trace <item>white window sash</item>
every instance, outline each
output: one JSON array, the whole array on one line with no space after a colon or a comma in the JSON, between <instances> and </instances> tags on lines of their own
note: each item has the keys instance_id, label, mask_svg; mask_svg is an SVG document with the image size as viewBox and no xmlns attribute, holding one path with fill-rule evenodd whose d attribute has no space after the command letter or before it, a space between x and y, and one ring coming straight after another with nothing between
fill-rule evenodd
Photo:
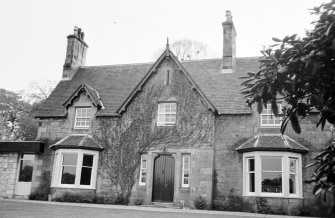
<instances>
[{"instance_id":1,"label":"white window sash","mask_svg":"<svg viewBox=\"0 0 335 218\"><path fill-rule=\"evenodd\" d=\"M90 112L91 108L87 107L78 107L77 109L76 107L75 113L74 128L77 129L86 129L90 127L90 123L91 119ZM76 122L80 119L85 119L84 123L86 124L84 125L78 125L78 122ZM84 110L86 111L86 114L84 115L80 115L79 117L79 114L78 114L80 110ZM81 111L82 114L83 111ZM88 119L88 123L87 121Z\"/></svg>"},{"instance_id":2,"label":"white window sash","mask_svg":"<svg viewBox=\"0 0 335 218\"><path fill-rule=\"evenodd\" d=\"M187 188L190 186L190 170L191 160L190 155L183 155L182 168L182 187ZM187 176L188 182L188 184L185 184L184 182L185 176L185 172L187 171L188 173L188 178ZM188 168L185 168L185 163L187 157L188 159Z\"/></svg>"},{"instance_id":3,"label":"white window sash","mask_svg":"<svg viewBox=\"0 0 335 218\"><path fill-rule=\"evenodd\" d=\"M177 107L176 103L159 103L158 106L158 110L157 125L160 126L168 126L175 125L176 121L176 117ZM167 105L170 105L169 108L175 107L175 112L169 111L168 113L166 110ZM165 117L174 117L174 121L166 121ZM162 119L163 121L160 120Z\"/></svg>"},{"instance_id":4,"label":"white window sash","mask_svg":"<svg viewBox=\"0 0 335 218\"><path fill-rule=\"evenodd\" d=\"M97 151L90 151L79 149L74 149L70 151L66 149L60 149L56 151L55 156L52 179L52 187L71 188L91 189L95 189L96 187L97 168L98 162L99 152ZM75 184L61 184L63 166L67 166L62 164L63 160L63 155L69 153L76 153L78 156L76 167L76 171ZM91 172L90 185L80 185L81 173L82 169L83 157L85 155L92 155L93 157L92 170Z\"/></svg>"},{"instance_id":5,"label":"white window sash","mask_svg":"<svg viewBox=\"0 0 335 218\"><path fill-rule=\"evenodd\" d=\"M260 116L260 122L262 127L276 127L281 126L282 121L282 117L277 117L273 114L271 104L267 104L267 108L265 109L264 107L264 109ZM273 116L269 119L266 120L270 121L268 120L273 120L273 124L268 124L270 123L264 124L263 123L264 118L265 120L265 116ZM282 109L282 105L280 104L278 104L278 112L280 113ZM279 124L275 124L276 120L278 121L278 120L280 121Z\"/></svg>"},{"instance_id":6,"label":"white window sash","mask_svg":"<svg viewBox=\"0 0 335 218\"><path fill-rule=\"evenodd\" d=\"M277 197L296 198L303 198L302 187L302 175L301 158L301 154L299 154L288 152L264 152L261 151L257 152L249 152L243 154L243 195L246 196ZM278 193L262 192L261 187L262 189L262 183L261 185L262 180L261 157L263 156L273 156L282 157L282 193ZM289 168L289 157L297 159L296 172L296 194L289 194L289 177L290 173ZM255 158L255 193L249 192L248 163L248 159Z\"/></svg>"},{"instance_id":7,"label":"white window sash","mask_svg":"<svg viewBox=\"0 0 335 218\"><path fill-rule=\"evenodd\" d=\"M146 184L146 182L142 182L143 174L142 176L143 170L146 170L146 174L145 176L146 180L144 181L147 181L147 170L148 158L147 160L148 156L146 155L141 155L141 161L140 170L139 185L141 186L145 186ZM144 167L143 165L144 159L145 157L146 162L146 166Z\"/></svg>"}]
</instances>

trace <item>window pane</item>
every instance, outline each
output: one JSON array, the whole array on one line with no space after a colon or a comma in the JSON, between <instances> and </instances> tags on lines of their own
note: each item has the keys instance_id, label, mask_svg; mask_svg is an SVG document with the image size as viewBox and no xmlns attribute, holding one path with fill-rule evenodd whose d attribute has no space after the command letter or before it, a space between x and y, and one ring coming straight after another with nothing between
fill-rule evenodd
<instances>
[{"instance_id":1,"label":"window pane","mask_svg":"<svg viewBox=\"0 0 335 218\"><path fill-rule=\"evenodd\" d=\"M290 173L291 173L295 174L296 172L297 159L295 158L289 158L289 165Z\"/></svg>"},{"instance_id":2,"label":"window pane","mask_svg":"<svg viewBox=\"0 0 335 218\"><path fill-rule=\"evenodd\" d=\"M81 185L90 185L92 170L92 168L84 167L82 167L81 175L80 184Z\"/></svg>"},{"instance_id":3,"label":"window pane","mask_svg":"<svg viewBox=\"0 0 335 218\"><path fill-rule=\"evenodd\" d=\"M93 155L83 155L83 166L87 166L92 167L93 165Z\"/></svg>"},{"instance_id":4,"label":"window pane","mask_svg":"<svg viewBox=\"0 0 335 218\"><path fill-rule=\"evenodd\" d=\"M281 193L282 193L282 173L274 172L262 172L262 192Z\"/></svg>"},{"instance_id":5,"label":"window pane","mask_svg":"<svg viewBox=\"0 0 335 218\"><path fill-rule=\"evenodd\" d=\"M255 173L249 173L249 192L255 192Z\"/></svg>"},{"instance_id":6,"label":"window pane","mask_svg":"<svg viewBox=\"0 0 335 218\"><path fill-rule=\"evenodd\" d=\"M289 193L292 194L296 194L296 176L291 174L290 173L289 182Z\"/></svg>"},{"instance_id":7,"label":"window pane","mask_svg":"<svg viewBox=\"0 0 335 218\"><path fill-rule=\"evenodd\" d=\"M189 179L185 177L183 181L183 184L187 184L185 185L189 184Z\"/></svg>"},{"instance_id":8,"label":"window pane","mask_svg":"<svg viewBox=\"0 0 335 218\"><path fill-rule=\"evenodd\" d=\"M189 171L188 170L184 170L184 177L186 178L187 177L188 179L189 175Z\"/></svg>"},{"instance_id":9,"label":"window pane","mask_svg":"<svg viewBox=\"0 0 335 218\"><path fill-rule=\"evenodd\" d=\"M261 165L263 172L264 170L269 171L281 171L282 169L282 158L280 157L261 157Z\"/></svg>"},{"instance_id":10,"label":"window pane","mask_svg":"<svg viewBox=\"0 0 335 218\"><path fill-rule=\"evenodd\" d=\"M62 171L61 185L62 184L74 184L75 182L76 171L76 167L63 166Z\"/></svg>"},{"instance_id":11,"label":"window pane","mask_svg":"<svg viewBox=\"0 0 335 218\"><path fill-rule=\"evenodd\" d=\"M19 182L31 182L32 178L33 168L33 161L29 160L21 160L21 163L19 175Z\"/></svg>"},{"instance_id":12,"label":"window pane","mask_svg":"<svg viewBox=\"0 0 335 218\"><path fill-rule=\"evenodd\" d=\"M76 166L77 164L77 158L78 154L72 153L64 153L63 156L63 165L69 165Z\"/></svg>"},{"instance_id":13,"label":"window pane","mask_svg":"<svg viewBox=\"0 0 335 218\"><path fill-rule=\"evenodd\" d=\"M249 172L254 171L255 171L255 160L253 159L248 159L249 165L248 163L249 169L248 168Z\"/></svg>"}]
</instances>

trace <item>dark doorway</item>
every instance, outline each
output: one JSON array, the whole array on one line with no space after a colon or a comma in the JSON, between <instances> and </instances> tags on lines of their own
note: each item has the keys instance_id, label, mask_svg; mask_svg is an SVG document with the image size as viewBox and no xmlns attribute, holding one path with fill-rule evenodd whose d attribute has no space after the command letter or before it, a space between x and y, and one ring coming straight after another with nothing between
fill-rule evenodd
<instances>
[{"instance_id":1,"label":"dark doorway","mask_svg":"<svg viewBox=\"0 0 335 218\"><path fill-rule=\"evenodd\" d=\"M155 159L154 166L153 190L153 197L152 201L159 202L173 202L174 188L174 179L175 165L174 158L170 155L160 155Z\"/></svg>"}]
</instances>

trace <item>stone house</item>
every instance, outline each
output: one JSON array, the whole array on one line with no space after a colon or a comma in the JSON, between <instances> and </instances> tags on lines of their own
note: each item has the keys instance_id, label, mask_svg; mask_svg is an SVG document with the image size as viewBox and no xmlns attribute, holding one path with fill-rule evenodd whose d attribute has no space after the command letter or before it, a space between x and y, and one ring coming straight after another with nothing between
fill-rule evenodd
<instances>
[{"instance_id":1,"label":"stone house","mask_svg":"<svg viewBox=\"0 0 335 218\"><path fill-rule=\"evenodd\" d=\"M227 10L226 21L222 23L223 29L223 57L219 59L211 59L188 61L179 61L170 50L168 42L165 50L155 63L96 66L85 66L85 62L88 46L80 29L75 28L74 33L68 36L68 43L62 79L36 116L39 122L38 142L22 142L10 147L10 142L0 142L0 197L10 198L27 195L39 189L41 183L49 179L53 198L65 192L88 193L95 195L106 195L110 192L112 184L101 170L106 149L94 137L101 121L106 120L110 121L113 127L112 131L131 132L133 139L129 142L135 147L144 141L151 146L139 155L140 160L137 175L137 180L132 192L132 200L141 198L146 205L155 202L166 202L193 207L193 200L198 196L202 196L210 203L222 202L227 210L258 211L257 202L264 199L273 211L289 214L298 214L303 210L317 211L311 186L303 183L314 171L305 167L320 150L328 143L332 136L331 131L327 128L323 131L316 129L317 116L312 116L302 122L302 134L297 135L289 127L284 136L279 133L281 118L273 115L269 106L260 116L253 108L248 108L240 92L240 77L249 71L258 71L258 57L237 58L235 50L236 34L231 14ZM25 170L25 166L30 166L29 170Z\"/></svg>"}]
</instances>

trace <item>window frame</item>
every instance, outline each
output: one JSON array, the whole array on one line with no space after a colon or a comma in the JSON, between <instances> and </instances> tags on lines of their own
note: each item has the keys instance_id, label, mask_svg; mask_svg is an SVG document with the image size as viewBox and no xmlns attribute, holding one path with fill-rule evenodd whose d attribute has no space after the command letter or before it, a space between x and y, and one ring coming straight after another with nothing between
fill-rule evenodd
<instances>
[{"instance_id":1,"label":"window frame","mask_svg":"<svg viewBox=\"0 0 335 218\"><path fill-rule=\"evenodd\" d=\"M302 159L301 154L289 152L283 152L261 151L256 151L243 154L243 195L246 196L274 197L287 198L303 198L302 183ZM282 173L282 192L280 193L262 192L262 178L261 157L281 157ZM290 188L289 179L290 175L289 162L290 158L296 159L296 171L295 176L296 180L295 184L296 186L296 193L290 194ZM250 192L249 189L248 166L248 162L247 162L249 158L254 158L255 162L254 161L255 173L255 192Z\"/></svg>"},{"instance_id":2,"label":"window frame","mask_svg":"<svg viewBox=\"0 0 335 218\"><path fill-rule=\"evenodd\" d=\"M277 116L277 117L273 114L271 104L269 103L267 103L267 108L265 109L264 107L262 113L260 115L260 126L263 127L280 127L282 123L282 118L281 116ZM274 120L274 124L263 124L263 116L271 116L275 117L273 118ZM281 114L282 108L282 104L281 102L277 102L278 108L278 113ZM277 118L278 118L280 122L278 123L280 124L275 124L276 117ZM270 113L265 113L264 114L265 110L270 110Z\"/></svg>"},{"instance_id":3,"label":"window frame","mask_svg":"<svg viewBox=\"0 0 335 218\"><path fill-rule=\"evenodd\" d=\"M145 186L147 181L148 176L147 175L148 170L147 170L148 168L148 156L147 154L143 154L142 156L141 154L140 170L139 181L139 186ZM143 170L145 170L146 172L145 177L145 179L146 177L145 182L142 182L143 175L142 174ZM146 165L147 166L143 167L143 162L144 158L143 160L144 156L146 161Z\"/></svg>"},{"instance_id":4,"label":"window frame","mask_svg":"<svg viewBox=\"0 0 335 218\"><path fill-rule=\"evenodd\" d=\"M91 107L76 107L75 110L74 125L74 129L88 129L90 128L91 118ZM88 120L88 125L82 126L77 125L77 119L79 118L84 119L88 119L89 121ZM86 116L80 117L78 117L78 111L82 109L86 109L88 110Z\"/></svg>"},{"instance_id":5,"label":"window frame","mask_svg":"<svg viewBox=\"0 0 335 218\"><path fill-rule=\"evenodd\" d=\"M96 189L97 171L98 165L99 151L80 149L59 149L55 151L54 162L51 187L66 188L70 188L91 189ZM61 183L62 175L63 158L64 154L77 154L76 173L75 179L75 183L73 184L63 184ZM93 159L91 175L90 185L81 185L80 183L82 170L83 166L83 159L84 155L92 155Z\"/></svg>"},{"instance_id":6,"label":"window frame","mask_svg":"<svg viewBox=\"0 0 335 218\"><path fill-rule=\"evenodd\" d=\"M175 102L160 102L158 103L157 120L157 126L174 126L176 125L177 117L177 103ZM175 116L175 120L172 124L172 122L166 122L165 119L164 120L163 122L160 122L160 118L164 118L165 118L166 114L167 115L173 115ZM165 105L169 105L167 104L174 104L176 109L175 108L175 112L166 112L165 110ZM163 109L163 113L159 111L161 106L164 106Z\"/></svg>"},{"instance_id":7,"label":"window frame","mask_svg":"<svg viewBox=\"0 0 335 218\"><path fill-rule=\"evenodd\" d=\"M191 155L189 154L185 154L183 155L182 156L182 168L181 187L184 188L189 188L190 186L190 177L191 161ZM184 183L185 175L185 171L187 170L188 172L188 184L186 184ZM185 168L185 160L187 156L189 159L188 169L186 169Z\"/></svg>"}]
</instances>

